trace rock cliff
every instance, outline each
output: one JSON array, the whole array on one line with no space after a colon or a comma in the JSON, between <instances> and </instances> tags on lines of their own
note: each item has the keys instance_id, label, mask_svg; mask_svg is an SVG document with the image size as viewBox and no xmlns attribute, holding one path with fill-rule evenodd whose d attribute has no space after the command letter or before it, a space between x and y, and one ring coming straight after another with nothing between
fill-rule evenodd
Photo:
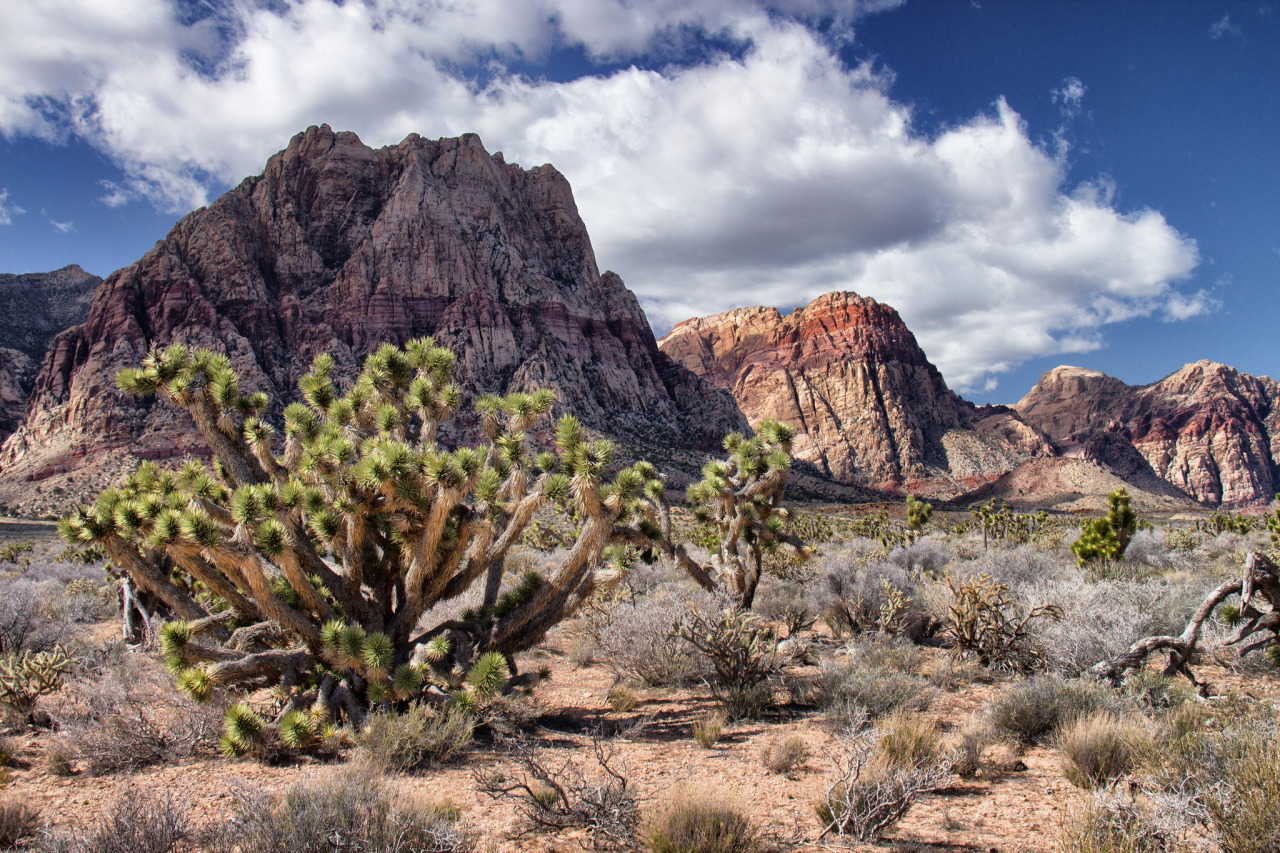
<instances>
[{"instance_id":1,"label":"rock cliff","mask_svg":"<svg viewBox=\"0 0 1280 853\"><path fill-rule=\"evenodd\" d=\"M85 320L89 313L93 292L103 280L73 264L52 272L15 275L0 273L0 440L15 430L21 420L34 384L37 371L54 337L60 332Z\"/></svg>"},{"instance_id":2,"label":"rock cliff","mask_svg":"<svg viewBox=\"0 0 1280 853\"><path fill-rule=\"evenodd\" d=\"M1097 460L1130 480L1154 475L1204 505L1242 507L1269 503L1278 489L1277 465L1280 460L1280 382L1239 372L1229 366L1200 360L1151 385L1134 387L1095 371L1064 366L1048 372L1015 407L1024 420L1044 431L1064 454Z\"/></svg>"},{"instance_id":3,"label":"rock cliff","mask_svg":"<svg viewBox=\"0 0 1280 853\"><path fill-rule=\"evenodd\" d=\"M838 481L887 490L950 497L1003 474L1024 459L1048 450L1047 442L1008 408L979 410L950 391L894 308L851 293L830 293L785 316L771 307L744 308L683 322L658 342L662 351L715 386L729 390L751 423L770 417L797 427L796 455Z\"/></svg>"},{"instance_id":4,"label":"rock cliff","mask_svg":"<svg viewBox=\"0 0 1280 853\"><path fill-rule=\"evenodd\" d=\"M378 345L428 334L458 355L457 377L467 395L544 386L555 390L562 406L602 433L646 444L692 448L713 446L725 431L746 426L733 401L661 354L635 297L614 273L599 274L591 244L566 179L549 164L526 170L486 151L476 135L434 141L412 135L399 144L375 150L350 134L321 126L300 133L255 176L184 219L140 261L111 275L98 292L86 322L58 336L39 374L25 421L0 452L0 500L27 510L58 505L48 494L97 487L129 463L128 455L162 458L200 451L201 440L172 408L116 391L112 380L118 369L135 364L151 346L177 341L227 351L249 389L268 391L277 414L316 353L331 352L341 373L353 375L361 358Z\"/></svg>"}]
</instances>

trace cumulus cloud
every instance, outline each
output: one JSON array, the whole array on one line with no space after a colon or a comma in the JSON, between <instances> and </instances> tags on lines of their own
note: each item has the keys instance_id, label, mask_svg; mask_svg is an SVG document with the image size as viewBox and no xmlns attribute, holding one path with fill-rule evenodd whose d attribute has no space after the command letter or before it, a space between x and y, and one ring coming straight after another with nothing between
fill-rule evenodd
<instances>
[{"instance_id":1,"label":"cumulus cloud","mask_svg":"<svg viewBox=\"0 0 1280 853\"><path fill-rule=\"evenodd\" d=\"M322 120L380 146L415 131L431 137L477 130L488 146L527 166L551 161L570 178L602 264L619 271L639 296L658 332L687 317L749 304L793 306L832 289L852 289L896 306L950 382L963 389L990 387L996 375L1033 356L1079 352L1102 345L1101 328L1139 315L1179 319L1212 309L1211 297L1176 290L1198 263L1196 247L1154 210L1117 211L1108 179L1068 188L1062 158L1035 145L1014 107L995 99L990 110L931 138L914 131L910 109L892 99L889 72L842 63L835 48L858 15L897 0L852 5L831 0L654 0L501 0L424 6L411 0L232 2L186 20L163 0L122 0L109 6L88 0L52 0L14 7L18 22L0 34L0 131L58 138L75 133L119 161L128 181L105 188L107 205L139 197L182 208L205 203L209 186L250 175L297 130ZM510 72L567 43L617 65L656 54L672 60L658 71L633 66L561 83ZM1084 85L1070 77L1056 95L1063 109L1079 109ZM724 49L685 50L691 33L712 34Z\"/></svg>"},{"instance_id":2,"label":"cumulus cloud","mask_svg":"<svg viewBox=\"0 0 1280 853\"><path fill-rule=\"evenodd\" d=\"M7 188L0 189L0 225L12 225L12 216L24 214L25 210L15 204L8 202L9 192Z\"/></svg>"}]
</instances>

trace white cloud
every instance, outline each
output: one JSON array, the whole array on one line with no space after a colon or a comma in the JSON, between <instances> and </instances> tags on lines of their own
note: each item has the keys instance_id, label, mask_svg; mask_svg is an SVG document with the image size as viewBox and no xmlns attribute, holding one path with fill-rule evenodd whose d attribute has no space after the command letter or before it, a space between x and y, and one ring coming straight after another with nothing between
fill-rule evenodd
<instances>
[{"instance_id":1,"label":"white cloud","mask_svg":"<svg viewBox=\"0 0 1280 853\"><path fill-rule=\"evenodd\" d=\"M53 228L60 233L65 234L74 232L75 230L74 221L60 222L49 217L48 221Z\"/></svg>"},{"instance_id":2,"label":"white cloud","mask_svg":"<svg viewBox=\"0 0 1280 853\"><path fill-rule=\"evenodd\" d=\"M1240 38L1243 38L1243 30L1239 25L1232 22L1229 14L1224 14L1222 18L1214 22L1209 29L1209 34L1211 38L1216 40L1228 35Z\"/></svg>"},{"instance_id":3,"label":"white cloud","mask_svg":"<svg viewBox=\"0 0 1280 853\"><path fill-rule=\"evenodd\" d=\"M1061 87L1052 91L1052 102L1058 105L1064 117L1069 119L1078 116L1080 112L1084 96L1088 89L1079 78L1072 76L1065 78Z\"/></svg>"},{"instance_id":4,"label":"white cloud","mask_svg":"<svg viewBox=\"0 0 1280 853\"><path fill-rule=\"evenodd\" d=\"M8 201L9 193L8 188L0 189L0 225L11 225L13 216L20 215L27 212L17 205Z\"/></svg>"},{"instance_id":5,"label":"white cloud","mask_svg":"<svg viewBox=\"0 0 1280 853\"><path fill-rule=\"evenodd\" d=\"M911 110L890 98L888 72L842 65L833 42L857 18L834 0L778 0L767 7L734 0L502 0L454 3L425 12L412 0L296 1L273 13L254 0L234 0L219 19L180 27L162 0L123 0L109 7L94 0L52 0L12 6L16 26L0 27L0 132L84 136L123 165L130 181L107 189L107 205L140 196L182 207L203 204L211 179L229 183L260 170L265 158L305 125L325 121L380 146L415 132L431 137L477 130L489 147L528 167L551 161L570 178L602 264L619 271L637 293L659 332L685 317L749 304L796 305L831 289L851 289L895 305L951 383L977 389L1028 357L1096 349L1104 325L1139 316L1179 318L1212 309L1212 301L1173 289L1197 265L1196 247L1153 211L1118 212L1109 178L1075 189L1064 184L1064 162L1033 144L1016 111L1004 102L932 139L913 131ZM510 74L503 65L536 58L564 42L580 43L589 54L624 62L645 50L676 58L690 29L711 32L740 48L649 72L635 67L561 84ZM1070 77L1056 95L1064 109L1078 109L1085 86ZM487 62L481 84L452 69ZM218 43L219 27L238 33L232 48ZM823 36L805 24L818 19L836 22ZM185 57L194 55L218 74L199 73Z\"/></svg>"}]
</instances>

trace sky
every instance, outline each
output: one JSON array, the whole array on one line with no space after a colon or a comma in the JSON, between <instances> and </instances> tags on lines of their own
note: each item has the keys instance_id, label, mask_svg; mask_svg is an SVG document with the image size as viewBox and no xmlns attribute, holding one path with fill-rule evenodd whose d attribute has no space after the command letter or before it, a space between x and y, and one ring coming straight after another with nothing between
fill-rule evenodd
<instances>
[{"instance_id":1,"label":"sky","mask_svg":"<svg viewBox=\"0 0 1280 853\"><path fill-rule=\"evenodd\" d=\"M214 0L0 0L0 272L35 272L75 263L102 276L141 257L179 218L252 174L307 125L327 123L380 147L415 132L430 138L478 132L488 148L525 167L551 162L569 178L602 269L614 269L638 296L657 335L684 319L753 304L792 309L827 291L851 290L895 306L951 386L976 402L1015 402L1044 371L1063 363L1099 369L1132 384L1152 382L1201 357L1280 378L1271 331L1280 324L1280 3L970 0Z\"/></svg>"}]
</instances>

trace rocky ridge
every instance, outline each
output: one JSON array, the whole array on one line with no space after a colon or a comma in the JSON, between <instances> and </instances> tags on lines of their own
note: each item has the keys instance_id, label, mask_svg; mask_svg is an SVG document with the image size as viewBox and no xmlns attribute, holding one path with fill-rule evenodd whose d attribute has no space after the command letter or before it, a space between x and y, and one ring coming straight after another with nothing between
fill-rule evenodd
<instances>
[{"instance_id":1,"label":"rocky ridge","mask_svg":"<svg viewBox=\"0 0 1280 853\"><path fill-rule=\"evenodd\" d=\"M58 333L85 320L88 315L93 294L102 279L73 264L52 272L21 274L0 274L0 440L16 429L22 418L36 379L36 374L53 339Z\"/></svg>"},{"instance_id":2,"label":"rocky ridge","mask_svg":"<svg viewBox=\"0 0 1280 853\"><path fill-rule=\"evenodd\" d=\"M678 324L657 343L662 352L714 385L730 391L751 423L770 417L797 427L796 456L838 481L883 490L950 498L999 476L1028 458L1052 452L1047 440L1008 407L977 408L950 391L894 308L853 293L830 293L785 316L772 307L743 308Z\"/></svg>"},{"instance_id":3,"label":"rocky ridge","mask_svg":"<svg viewBox=\"0 0 1280 853\"><path fill-rule=\"evenodd\" d=\"M1219 363L1204 360L1191 363L1156 383L1134 387L1101 373L1074 367L1059 367L1044 374L1038 384L1014 407L1024 420L1048 435L1063 455L1095 460L1133 482L1160 480L1198 502L1209 506L1246 507L1270 503L1280 485L1280 383L1266 377L1256 377Z\"/></svg>"},{"instance_id":4,"label":"rocky ridge","mask_svg":"<svg viewBox=\"0 0 1280 853\"><path fill-rule=\"evenodd\" d=\"M202 442L182 415L165 405L121 393L112 382L118 369L136 364L151 346L178 342L226 351L249 389L269 392L275 413L296 394L296 382L322 350L333 354L339 375L353 376L362 357L382 342L429 335L458 355L457 378L467 396L547 386L592 429L634 444L695 449L713 446L725 432L746 427L733 401L661 353L635 297L611 271L601 274L567 180L550 165L524 169L486 151L476 135L434 141L411 135L399 144L374 150L351 134L320 126L299 134L256 175L184 219L140 261L111 275L98 291L85 322L57 336L37 378L25 420L0 451L0 500L21 510L60 510L71 500L51 497L99 488L138 458L165 458L201 452ZM470 438L465 418L453 438Z\"/></svg>"}]
</instances>

